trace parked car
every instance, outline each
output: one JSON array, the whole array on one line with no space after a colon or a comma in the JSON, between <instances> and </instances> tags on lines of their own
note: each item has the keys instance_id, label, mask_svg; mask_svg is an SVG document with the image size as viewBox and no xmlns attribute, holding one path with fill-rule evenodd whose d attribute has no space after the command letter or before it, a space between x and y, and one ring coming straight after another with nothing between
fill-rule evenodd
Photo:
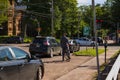
<instances>
[{"instance_id":1,"label":"parked car","mask_svg":"<svg viewBox=\"0 0 120 80\"><path fill-rule=\"evenodd\" d=\"M9 37L3 41L6 43L23 43L23 38L19 36L12 36L10 37Z\"/></svg>"},{"instance_id":2,"label":"parked car","mask_svg":"<svg viewBox=\"0 0 120 80\"><path fill-rule=\"evenodd\" d=\"M80 50L80 45L76 40L72 39L70 41L69 39L69 44L70 52L75 52Z\"/></svg>"},{"instance_id":3,"label":"parked car","mask_svg":"<svg viewBox=\"0 0 120 80\"><path fill-rule=\"evenodd\" d=\"M103 44L103 40L100 36L99 38L98 36L97 41L99 44Z\"/></svg>"},{"instance_id":4,"label":"parked car","mask_svg":"<svg viewBox=\"0 0 120 80\"><path fill-rule=\"evenodd\" d=\"M62 50L60 44L61 43L58 43L54 37L44 37L39 36L35 37L31 44L30 43L29 50L32 56L33 55L39 56L42 55L49 55L50 57L54 57L52 56L56 54L61 54Z\"/></svg>"},{"instance_id":5,"label":"parked car","mask_svg":"<svg viewBox=\"0 0 120 80\"><path fill-rule=\"evenodd\" d=\"M97 43L99 44L103 44L103 39L101 37L97 37ZM95 41L95 38L92 38L93 41Z\"/></svg>"},{"instance_id":6,"label":"parked car","mask_svg":"<svg viewBox=\"0 0 120 80\"><path fill-rule=\"evenodd\" d=\"M31 55L23 50L19 48L10 46L1 46L0 49L0 80L41 80L43 78L44 72L44 66L43 62L39 59L37 59L33 57L31 57Z\"/></svg>"},{"instance_id":7,"label":"parked car","mask_svg":"<svg viewBox=\"0 0 120 80\"><path fill-rule=\"evenodd\" d=\"M76 40L79 44L83 46L84 45L91 46L95 45L95 42L85 37L81 37L83 38L76 39Z\"/></svg>"}]
</instances>

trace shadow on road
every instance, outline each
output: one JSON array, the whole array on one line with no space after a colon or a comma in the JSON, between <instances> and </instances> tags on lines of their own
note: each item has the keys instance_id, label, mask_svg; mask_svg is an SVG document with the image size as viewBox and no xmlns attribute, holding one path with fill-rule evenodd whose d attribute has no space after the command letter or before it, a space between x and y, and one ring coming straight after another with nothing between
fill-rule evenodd
<instances>
[{"instance_id":1,"label":"shadow on road","mask_svg":"<svg viewBox=\"0 0 120 80\"><path fill-rule=\"evenodd\" d=\"M43 63L60 63L64 61L61 60L55 60L51 61L43 61Z\"/></svg>"}]
</instances>

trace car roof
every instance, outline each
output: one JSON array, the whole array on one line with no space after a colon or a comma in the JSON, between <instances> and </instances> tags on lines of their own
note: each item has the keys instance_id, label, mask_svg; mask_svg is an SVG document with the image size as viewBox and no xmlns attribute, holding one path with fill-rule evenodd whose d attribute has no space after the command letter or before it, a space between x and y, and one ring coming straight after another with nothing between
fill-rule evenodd
<instances>
[{"instance_id":1,"label":"car roof","mask_svg":"<svg viewBox=\"0 0 120 80\"><path fill-rule=\"evenodd\" d=\"M55 37L49 36L37 36L34 38L45 38L50 39L48 38L52 39L55 39Z\"/></svg>"},{"instance_id":2,"label":"car roof","mask_svg":"<svg viewBox=\"0 0 120 80\"><path fill-rule=\"evenodd\" d=\"M21 49L20 47L10 46L0 46L0 50L7 48L16 48ZM22 50L23 50L24 49L22 49Z\"/></svg>"},{"instance_id":3,"label":"car roof","mask_svg":"<svg viewBox=\"0 0 120 80\"><path fill-rule=\"evenodd\" d=\"M25 51L25 52L29 54L28 55L30 56L28 57L31 57L31 53L30 55L29 52L26 52L25 50L21 49L20 47L10 46L0 46L0 50L2 50L8 48L17 48L22 50Z\"/></svg>"},{"instance_id":4,"label":"car roof","mask_svg":"<svg viewBox=\"0 0 120 80\"><path fill-rule=\"evenodd\" d=\"M0 50L7 48L12 48L14 46L0 46Z\"/></svg>"}]
</instances>

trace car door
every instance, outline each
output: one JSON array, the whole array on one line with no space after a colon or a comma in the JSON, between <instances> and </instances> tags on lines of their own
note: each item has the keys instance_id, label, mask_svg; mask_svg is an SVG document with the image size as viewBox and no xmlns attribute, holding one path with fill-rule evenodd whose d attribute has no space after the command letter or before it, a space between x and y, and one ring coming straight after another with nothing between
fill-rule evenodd
<instances>
[{"instance_id":1,"label":"car door","mask_svg":"<svg viewBox=\"0 0 120 80\"><path fill-rule=\"evenodd\" d=\"M28 61L24 59L25 60L20 60L22 61L21 65L19 65L20 74L19 79L20 80L34 80L35 76L37 72L36 71L36 67L35 69L36 64L31 63Z\"/></svg>"},{"instance_id":2,"label":"car door","mask_svg":"<svg viewBox=\"0 0 120 80\"><path fill-rule=\"evenodd\" d=\"M60 53L60 46L55 39L51 39L50 42L52 46L53 44L53 48L54 54L56 54Z\"/></svg>"},{"instance_id":3,"label":"car door","mask_svg":"<svg viewBox=\"0 0 120 80\"><path fill-rule=\"evenodd\" d=\"M4 50L0 50L0 80L18 80L19 75L18 64L15 60L14 62L14 60L9 50L10 49L2 49Z\"/></svg>"},{"instance_id":4,"label":"car door","mask_svg":"<svg viewBox=\"0 0 120 80\"><path fill-rule=\"evenodd\" d=\"M86 41L85 40L81 38L80 40L79 38L79 41L81 45L85 45L86 43Z\"/></svg>"},{"instance_id":5,"label":"car door","mask_svg":"<svg viewBox=\"0 0 120 80\"><path fill-rule=\"evenodd\" d=\"M74 51L75 51L79 50L77 48L77 44L75 40L73 40L73 47Z\"/></svg>"},{"instance_id":6,"label":"car door","mask_svg":"<svg viewBox=\"0 0 120 80\"><path fill-rule=\"evenodd\" d=\"M19 65L20 74L19 75L19 80L34 80L34 76L36 75L36 68L35 70L36 65L32 63L30 63L29 58L30 58L28 54L29 53L27 53L24 51L20 49L16 48L12 48L13 51L15 55L16 60L22 61L21 62Z\"/></svg>"},{"instance_id":7,"label":"car door","mask_svg":"<svg viewBox=\"0 0 120 80\"><path fill-rule=\"evenodd\" d=\"M50 47L50 51L52 49L53 54L55 54L56 50L54 42L55 41L51 38L50 40L49 38Z\"/></svg>"},{"instance_id":8,"label":"car door","mask_svg":"<svg viewBox=\"0 0 120 80\"><path fill-rule=\"evenodd\" d=\"M61 55L62 49L60 43L55 40L56 48L57 51L55 51Z\"/></svg>"}]
</instances>

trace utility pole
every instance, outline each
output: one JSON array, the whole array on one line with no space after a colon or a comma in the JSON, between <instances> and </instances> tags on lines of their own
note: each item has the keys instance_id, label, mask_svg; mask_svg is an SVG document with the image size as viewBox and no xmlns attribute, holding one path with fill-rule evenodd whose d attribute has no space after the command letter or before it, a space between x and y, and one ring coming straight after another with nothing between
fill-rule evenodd
<instances>
[{"instance_id":1,"label":"utility pole","mask_svg":"<svg viewBox=\"0 0 120 80\"><path fill-rule=\"evenodd\" d=\"M35 19L34 19L37 24L37 32L38 34L36 35L40 36L40 30L41 32L40 23L36 17Z\"/></svg>"},{"instance_id":2,"label":"utility pole","mask_svg":"<svg viewBox=\"0 0 120 80\"><path fill-rule=\"evenodd\" d=\"M99 62L98 49L97 40L97 36L96 23L96 15L95 4L94 0L92 0L92 4L93 12L93 24L94 28L95 40L96 53L97 66L98 72L98 79L96 80L100 80L100 69Z\"/></svg>"},{"instance_id":3,"label":"utility pole","mask_svg":"<svg viewBox=\"0 0 120 80\"><path fill-rule=\"evenodd\" d=\"M52 3L51 14L52 12L51 17L51 33L52 37L54 33L54 21L53 23L54 15L54 9L53 4L53 0L52 1Z\"/></svg>"},{"instance_id":4,"label":"utility pole","mask_svg":"<svg viewBox=\"0 0 120 80\"><path fill-rule=\"evenodd\" d=\"M116 43L119 43L119 22L117 22L117 26L116 33Z\"/></svg>"},{"instance_id":5,"label":"utility pole","mask_svg":"<svg viewBox=\"0 0 120 80\"><path fill-rule=\"evenodd\" d=\"M80 11L78 11L78 40L79 38L79 34L80 22Z\"/></svg>"}]
</instances>

